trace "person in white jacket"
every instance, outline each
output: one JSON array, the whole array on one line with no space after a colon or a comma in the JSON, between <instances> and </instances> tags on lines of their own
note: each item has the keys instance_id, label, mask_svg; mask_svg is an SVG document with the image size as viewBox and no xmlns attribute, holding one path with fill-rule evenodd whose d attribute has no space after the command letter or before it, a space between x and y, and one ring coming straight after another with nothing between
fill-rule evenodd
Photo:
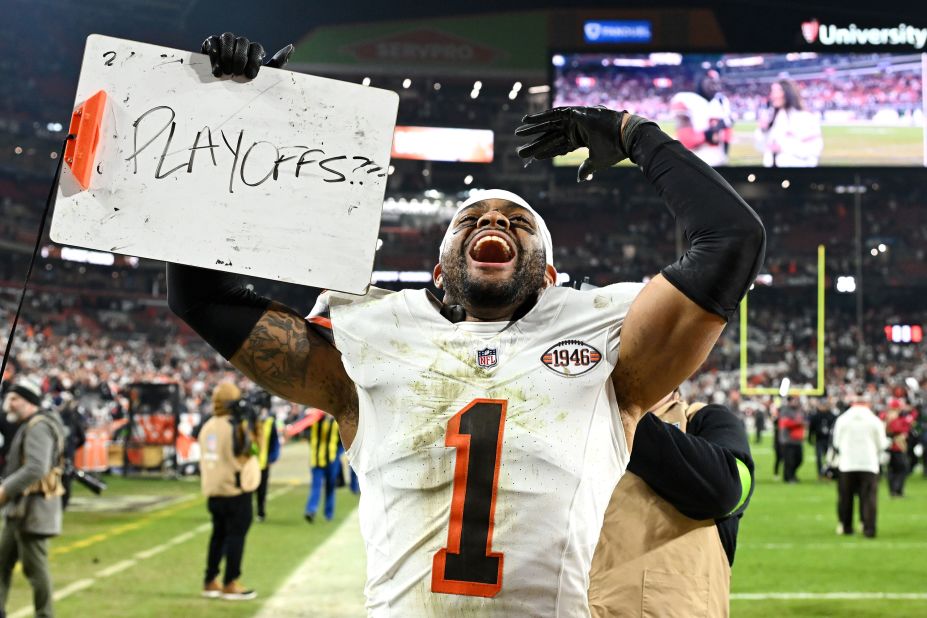
<instances>
[{"instance_id":1,"label":"person in white jacket","mask_svg":"<svg viewBox=\"0 0 927 618\"><path fill-rule=\"evenodd\" d=\"M763 166L768 167L817 167L823 147L823 140L819 118L816 114L806 109L795 83L784 78L770 85L769 106L759 114L759 123L755 133L756 146L763 154Z\"/></svg>"},{"instance_id":2,"label":"person in white jacket","mask_svg":"<svg viewBox=\"0 0 927 618\"><path fill-rule=\"evenodd\" d=\"M863 534L872 539L876 533L877 496L880 466L880 455L889 446L884 425L871 409L862 394L858 394L854 403L835 422L833 433L833 448L837 456L838 480L838 534L852 535L854 496L859 495Z\"/></svg>"}]
</instances>

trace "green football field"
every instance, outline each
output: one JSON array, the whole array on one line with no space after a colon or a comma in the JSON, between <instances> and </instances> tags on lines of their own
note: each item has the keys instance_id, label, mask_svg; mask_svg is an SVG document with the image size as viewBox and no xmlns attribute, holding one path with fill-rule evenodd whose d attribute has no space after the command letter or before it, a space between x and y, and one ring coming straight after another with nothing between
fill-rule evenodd
<instances>
[{"instance_id":1,"label":"green football field","mask_svg":"<svg viewBox=\"0 0 927 618\"><path fill-rule=\"evenodd\" d=\"M57 615L102 618L213 616L256 616L270 597L276 597L278 608L266 607L264 616L349 616L361 613L362 550L353 513L357 499L344 489L339 489L336 521L307 524L302 517L308 474L303 471L305 444L293 444L284 449L284 459L274 473L279 482L272 486L268 521L254 524L247 540L243 582L258 589L261 598L250 603L200 599L199 595L208 531L208 517L195 480L175 481L110 478L105 500L95 498L81 488L76 493L81 511L67 512L64 534L52 542L52 571L59 600L56 605ZM742 521L732 586L732 615L736 617L781 616L859 617L927 616L927 584L924 554L927 549L927 483L918 471L909 479L906 499L888 499L884 481L880 493L877 539L835 536L835 485L814 479L812 451L807 447L798 485L786 485L772 476L772 456L768 441L754 447L758 476L755 498ZM306 577L306 594L276 592L289 575L310 556L326 558L324 566ZM9 617L31 616L28 584L17 571L8 608ZM346 599L334 601L321 598L319 590L330 590ZM280 597L297 599L287 604L291 611L279 610ZM317 610L338 605L349 610ZM338 526L350 515L352 525ZM317 555L312 553L327 541Z\"/></svg>"},{"instance_id":2,"label":"green football field","mask_svg":"<svg viewBox=\"0 0 927 618\"><path fill-rule=\"evenodd\" d=\"M824 147L819 166L924 166L924 129L919 127L892 127L837 125L822 126ZM735 125L729 164L733 166L762 166L762 155L754 146L755 123L741 122ZM581 149L556 159L556 165L578 166L587 156L585 149ZM673 126L665 124L661 127L670 134L674 135Z\"/></svg>"}]
</instances>

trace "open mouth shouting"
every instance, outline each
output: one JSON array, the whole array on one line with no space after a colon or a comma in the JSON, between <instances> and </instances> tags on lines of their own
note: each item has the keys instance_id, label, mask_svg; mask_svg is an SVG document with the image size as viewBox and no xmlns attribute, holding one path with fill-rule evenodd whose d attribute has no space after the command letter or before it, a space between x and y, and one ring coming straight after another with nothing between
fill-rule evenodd
<instances>
[{"instance_id":1,"label":"open mouth shouting","mask_svg":"<svg viewBox=\"0 0 927 618\"><path fill-rule=\"evenodd\" d=\"M491 269L506 267L514 262L517 252L513 243L502 231L487 230L477 233L470 243L467 254L472 264L479 268Z\"/></svg>"}]
</instances>

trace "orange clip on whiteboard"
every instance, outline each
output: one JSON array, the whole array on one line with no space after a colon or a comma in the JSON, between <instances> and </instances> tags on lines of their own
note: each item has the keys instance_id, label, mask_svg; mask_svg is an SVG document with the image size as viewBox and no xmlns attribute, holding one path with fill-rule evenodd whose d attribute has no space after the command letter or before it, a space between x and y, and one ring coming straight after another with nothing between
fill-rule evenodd
<instances>
[{"instance_id":1,"label":"orange clip on whiteboard","mask_svg":"<svg viewBox=\"0 0 927 618\"><path fill-rule=\"evenodd\" d=\"M92 173L99 141L100 129L106 102L106 94L105 90L100 90L77 107L73 113L69 129L69 133L76 137L69 140L65 150L64 158L77 181L84 190L88 189Z\"/></svg>"}]
</instances>

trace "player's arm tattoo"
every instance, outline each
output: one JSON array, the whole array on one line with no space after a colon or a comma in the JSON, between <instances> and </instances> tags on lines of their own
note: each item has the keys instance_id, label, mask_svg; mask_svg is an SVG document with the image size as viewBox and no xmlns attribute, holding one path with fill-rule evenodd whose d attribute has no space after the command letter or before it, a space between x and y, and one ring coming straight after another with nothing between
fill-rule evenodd
<instances>
[{"instance_id":1,"label":"player's arm tattoo","mask_svg":"<svg viewBox=\"0 0 927 618\"><path fill-rule=\"evenodd\" d=\"M265 388L280 396L291 398L294 392L298 392L306 388L309 372L311 346L309 330L304 319L289 308L277 303L273 303L254 327L246 340L232 360L237 367Z\"/></svg>"},{"instance_id":2,"label":"player's arm tattoo","mask_svg":"<svg viewBox=\"0 0 927 618\"><path fill-rule=\"evenodd\" d=\"M244 343L231 359L233 365L258 384L273 394L293 402L320 408L334 415L345 434L352 438L357 426L358 404L356 389L345 371L338 351L311 329L303 317L284 305L274 302L269 306Z\"/></svg>"}]
</instances>

